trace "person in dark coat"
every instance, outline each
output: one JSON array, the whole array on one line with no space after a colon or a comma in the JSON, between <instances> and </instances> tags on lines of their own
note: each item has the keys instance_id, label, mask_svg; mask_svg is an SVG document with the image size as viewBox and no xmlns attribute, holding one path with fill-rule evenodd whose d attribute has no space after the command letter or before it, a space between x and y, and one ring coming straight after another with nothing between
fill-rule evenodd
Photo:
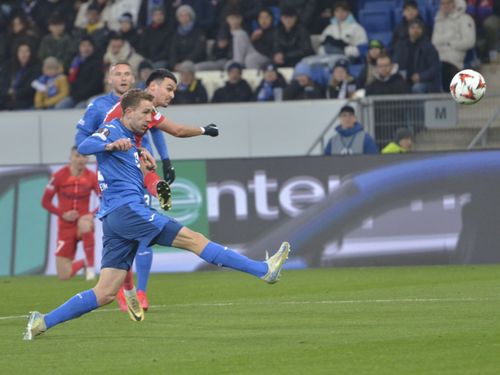
<instances>
[{"instance_id":1,"label":"person in dark coat","mask_svg":"<svg viewBox=\"0 0 500 375\"><path fill-rule=\"evenodd\" d=\"M292 8L283 8L280 17L280 24L276 30L273 54L273 61L277 66L293 67L304 57L314 54L309 33L302 25L298 24L298 18L296 10Z\"/></svg>"},{"instance_id":2,"label":"person in dark coat","mask_svg":"<svg viewBox=\"0 0 500 375\"><path fill-rule=\"evenodd\" d=\"M29 42L20 42L17 46L15 54L12 59L9 75L10 81L7 85L7 94L2 98L0 98L0 109L14 110L29 109L33 108L34 102L35 89L31 85L34 80L40 75L41 67L36 58L36 54Z\"/></svg>"},{"instance_id":3,"label":"person in dark coat","mask_svg":"<svg viewBox=\"0 0 500 375\"><path fill-rule=\"evenodd\" d=\"M412 93L431 93L440 92L441 87L440 70L441 66L438 53L434 46L425 38L424 34L425 26L422 21L416 19L409 23L409 37L399 41L394 50L393 59L398 64L400 72L403 72L406 77L406 81L410 87Z\"/></svg>"},{"instance_id":4,"label":"person in dark coat","mask_svg":"<svg viewBox=\"0 0 500 375\"><path fill-rule=\"evenodd\" d=\"M409 93L409 88L405 80L398 72L398 65L393 63L391 57L387 55L383 55L378 58L376 64L376 70L374 74L374 81L366 87L366 95L390 95L405 94Z\"/></svg>"},{"instance_id":5,"label":"person in dark coat","mask_svg":"<svg viewBox=\"0 0 500 375\"><path fill-rule=\"evenodd\" d=\"M313 81L311 69L307 63L301 62L295 68L294 73L294 77L291 82L284 91L284 100L300 100L321 99L325 98L325 93L321 86L317 83Z\"/></svg>"},{"instance_id":6,"label":"person in dark coat","mask_svg":"<svg viewBox=\"0 0 500 375\"><path fill-rule=\"evenodd\" d=\"M275 27L273 26L274 20L273 14L270 10L265 8L260 11L257 20L258 26L252 33L250 38L253 45L257 52L271 59L273 54L274 43Z\"/></svg>"},{"instance_id":7,"label":"person in dark coat","mask_svg":"<svg viewBox=\"0 0 500 375\"><path fill-rule=\"evenodd\" d=\"M144 31L141 38L140 54L152 62L155 68L165 68L171 63L171 59L169 53L170 44L174 28L172 24L167 23L164 9L158 8L153 11L151 25L147 26Z\"/></svg>"},{"instance_id":8,"label":"person in dark coat","mask_svg":"<svg viewBox=\"0 0 500 375\"><path fill-rule=\"evenodd\" d=\"M141 45L141 37L137 29L134 25L133 18L132 14L129 12L125 12L120 16L119 21L119 33L136 51L140 51Z\"/></svg>"},{"instance_id":9,"label":"person in dark coat","mask_svg":"<svg viewBox=\"0 0 500 375\"><path fill-rule=\"evenodd\" d=\"M178 70L180 74L180 78L172 104L200 104L209 102L206 89L200 79L197 79L195 75L195 64L190 61L186 61L179 65Z\"/></svg>"},{"instance_id":10,"label":"person in dark coat","mask_svg":"<svg viewBox=\"0 0 500 375\"><path fill-rule=\"evenodd\" d=\"M241 64L234 62L229 65L227 69L228 75L228 79L223 87L217 89L214 93L212 100L213 103L236 102L247 102L252 101L252 92L251 88L246 80L242 79L242 70L243 68Z\"/></svg>"},{"instance_id":11,"label":"person in dark coat","mask_svg":"<svg viewBox=\"0 0 500 375\"><path fill-rule=\"evenodd\" d=\"M259 85L254 92L254 99L261 102L268 101L281 101L283 98L283 93L286 87L287 87L287 83L285 79L274 64L268 64L263 70L263 78Z\"/></svg>"},{"instance_id":12,"label":"person in dark coat","mask_svg":"<svg viewBox=\"0 0 500 375\"><path fill-rule=\"evenodd\" d=\"M70 96L58 103L54 109L79 108L85 108L87 104L87 100L93 96L104 92L103 82L104 78L103 65L100 55L95 50L95 45L93 39L89 37L84 37L79 44L79 53L72 61L68 76L68 80L70 84Z\"/></svg>"},{"instance_id":13,"label":"person in dark coat","mask_svg":"<svg viewBox=\"0 0 500 375\"><path fill-rule=\"evenodd\" d=\"M417 3L415 0L405 0L403 4L403 16L399 24L394 28L391 43L391 47L393 48L402 40L408 39L408 28L410 23L415 20L419 20L423 23L424 21L419 11ZM424 35L426 39L430 39L430 35L425 32Z\"/></svg>"},{"instance_id":14,"label":"person in dark coat","mask_svg":"<svg viewBox=\"0 0 500 375\"><path fill-rule=\"evenodd\" d=\"M195 18L196 16L192 8L188 5L183 5L177 9L176 16L178 23L177 29L172 39L170 47L169 65L175 70L178 70L181 63L188 60L196 63L206 60L206 39L202 29L195 26Z\"/></svg>"}]
</instances>

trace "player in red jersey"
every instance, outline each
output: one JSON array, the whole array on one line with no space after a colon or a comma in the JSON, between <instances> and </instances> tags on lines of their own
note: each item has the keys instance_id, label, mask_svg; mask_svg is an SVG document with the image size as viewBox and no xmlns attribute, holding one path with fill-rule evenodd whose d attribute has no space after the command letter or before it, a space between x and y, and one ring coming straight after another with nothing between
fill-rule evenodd
<instances>
[{"instance_id":1,"label":"player in red jersey","mask_svg":"<svg viewBox=\"0 0 500 375\"><path fill-rule=\"evenodd\" d=\"M93 222L95 211L89 211L89 202L92 190L99 195L99 189L96 174L85 167L89 157L79 154L75 145L71 150L70 163L53 174L51 179L44 192L42 199L42 206L50 212L58 216L58 237L56 253L56 268L59 279L66 280L72 277L85 266L87 280L95 279L94 262L94 226ZM86 260L81 259L74 262L77 246L77 242L82 240ZM58 199L58 207L54 206L52 201L55 194Z\"/></svg>"},{"instance_id":2,"label":"player in red jersey","mask_svg":"<svg viewBox=\"0 0 500 375\"><path fill-rule=\"evenodd\" d=\"M177 86L177 79L173 73L166 69L155 69L145 82L146 86L145 91L153 95L153 104L155 108L160 107L167 107L174 97ZM149 124L149 129L153 128L157 128L173 136L184 138L205 135L213 137L218 136L218 128L214 123L203 127L194 127L176 123L166 118L162 114L155 110L152 120ZM175 178L175 170L167 158L169 165L163 165L163 171L166 182L158 176L154 170L145 175L144 181L146 188L151 195L158 197L159 202L162 209L167 210L171 208L171 196L169 184L173 182ZM137 298L140 302L141 306L145 311L150 306L145 292L145 288L149 274L151 265L141 270L144 281L139 280L139 288L137 293L134 286L132 271L128 272L122 287L117 296L117 301L124 312L128 310L125 295L131 300ZM104 121L106 123L114 119L122 117L122 109L120 103L117 103L108 113ZM152 155L153 152L146 135L136 140L137 144L146 148ZM151 252L150 248L140 249L136 253Z\"/></svg>"}]
</instances>

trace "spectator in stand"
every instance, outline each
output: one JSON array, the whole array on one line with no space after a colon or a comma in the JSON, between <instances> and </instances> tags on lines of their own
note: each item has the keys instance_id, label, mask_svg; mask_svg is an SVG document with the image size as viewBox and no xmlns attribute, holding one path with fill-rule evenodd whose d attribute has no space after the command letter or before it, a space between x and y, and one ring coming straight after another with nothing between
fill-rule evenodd
<instances>
[{"instance_id":1,"label":"spectator in stand","mask_svg":"<svg viewBox=\"0 0 500 375\"><path fill-rule=\"evenodd\" d=\"M178 70L180 74L180 78L172 104L200 104L209 102L208 101L207 91L199 78L198 80L195 75L195 64L190 61L186 61L179 65Z\"/></svg>"},{"instance_id":2,"label":"spectator in stand","mask_svg":"<svg viewBox=\"0 0 500 375\"><path fill-rule=\"evenodd\" d=\"M474 20L469 15L465 13L465 4L464 0L440 0L440 8L435 18L435 22L432 37L432 42L438 51L440 59L442 63L442 87L445 92L449 92L449 85L454 75L463 68L464 59L467 51L475 45L476 37Z\"/></svg>"},{"instance_id":3,"label":"spectator in stand","mask_svg":"<svg viewBox=\"0 0 500 375\"><path fill-rule=\"evenodd\" d=\"M209 38L214 38L218 28L218 18L222 9L223 4L223 0L176 0L172 5L174 10L183 5L190 5L196 15L195 23L196 27L201 28L204 34Z\"/></svg>"},{"instance_id":4,"label":"spectator in stand","mask_svg":"<svg viewBox=\"0 0 500 375\"><path fill-rule=\"evenodd\" d=\"M80 4L78 8L77 14L74 23L74 27L78 29L85 29L88 23L87 16L87 11L90 6L97 8L103 22L108 19L110 14L111 8L111 1L105 0L88 0Z\"/></svg>"},{"instance_id":5,"label":"spectator in stand","mask_svg":"<svg viewBox=\"0 0 500 375\"><path fill-rule=\"evenodd\" d=\"M139 64L138 71L138 78L135 87L143 89L147 88L145 83L147 79L150 75L154 69L153 64L148 60L144 60Z\"/></svg>"},{"instance_id":6,"label":"spectator in stand","mask_svg":"<svg viewBox=\"0 0 500 375\"><path fill-rule=\"evenodd\" d=\"M140 51L141 43L141 37L138 32L134 24L132 14L129 12L125 12L120 16L119 21L119 34L133 47L135 51Z\"/></svg>"},{"instance_id":7,"label":"spectator in stand","mask_svg":"<svg viewBox=\"0 0 500 375\"><path fill-rule=\"evenodd\" d=\"M316 1L318 0L280 0L280 9L287 8L292 8L296 10L298 15L298 20L300 24L309 30L312 25L313 20L317 6Z\"/></svg>"},{"instance_id":8,"label":"spectator in stand","mask_svg":"<svg viewBox=\"0 0 500 375\"><path fill-rule=\"evenodd\" d=\"M261 55L268 58L268 62L270 62L273 56L274 40L275 31L274 22L274 18L272 13L269 9L265 8L259 12L257 20L257 27L252 33L250 38L253 45L256 51Z\"/></svg>"},{"instance_id":9,"label":"spectator in stand","mask_svg":"<svg viewBox=\"0 0 500 375\"><path fill-rule=\"evenodd\" d=\"M382 149L381 153L384 154L405 153L411 151L413 143L413 134L411 130L407 128L398 128L395 134L394 141L389 143L387 146Z\"/></svg>"},{"instance_id":10,"label":"spectator in stand","mask_svg":"<svg viewBox=\"0 0 500 375\"><path fill-rule=\"evenodd\" d=\"M55 106L56 109L79 108L85 108L87 104L87 100L93 96L103 92L103 83L104 77L102 61L100 56L96 51L93 39L89 37L84 37L79 43L79 51L77 55L73 60L69 71L68 80L70 84L70 96L64 99Z\"/></svg>"},{"instance_id":11,"label":"spectator in stand","mask_svg":"<svg viewBox=\"0 0 500 375\"><path fill-rule=\"evenodd\" d=\"M301 62L295 66L293 79L284 91L283 100L301 100L322 99L326 97L321 86L312 79L311 67L307 63Z\"/></svg>"},{"instance_id":12,"label":"spectator in stand","mask_svg":"<svg viewBox=\"0 0 500 375\"><path fill-rule=\"evenodd\" d=\"M31 45L31 49L37 52L39 41L39 33L33 22L27 17L22 15L18 15L13 17L10 22L8 34L8 40L10 45L10 49L9 56L11 57L15 56L15 53L19 44L27 42Z\"/></svg>"},{"instance_id":13,"label":"spectator in stand","mask_svg":"<svg viewBox=\"0 0 500 375\"><path fill-rule=\"evenodd\" d=\"M110 66L122 61L128 62L132 69L134 76L138 77L138 69L139 65L144 59L144 57L138 54L125 39L121 35L116 33L112 33L109 42L106 52L103 58L103 62L105 66Z\"/></svg>"},{"instance_id":14,"label":"spectator in stand","mask_svg":"<svg viewBox=\"0 0 500 375\"><path fill-rule=\"evenodd\" d=\"M151 24L144 29L141 38L141 47L139 50L143 55L145 57L152 62L155 68L164 68L168 66L172 60L169 54L169 49L174 28L172 23L167 23L165 11L163 8L156 8L152 13L152 19Z\"/></svg>"},{"instance_id":15,"label":"spectator in stand","mask_svg":"<svg viewBox=\"0 0 500 375\"><path fill-rule=\"evenodd\" d=\"M379 56L386 54L386 50L383 44L378 40L372 39L369 43L364 65L356 80L357 88L364 88L374 80L374 74L376 70L376 61Z\"/></svg>"},{"instance_id":16,"label":"spectator in stand","mask_svg":"<svg viewBox=\"0 0 500 375\"><path fill-rule=\"evenodd\" d=\"M471 15L474 19L476 24L477 38L477 42L476 44L480 59L484 62L495 62L498 57L498 51L497 51L500 32L500 1L496 0L467 0L467 13Z\"/></svg>"},{"instance_id":17,"label":"spectator in stand","mask_svg":"<svg viewBox=\"0 0 500 375\"><path fill-rule=\"evenodd\" d=\"M139 8L137 24L138 29L141 31L145 30L145 28L151 25L153 21L153 12L157 9L163 9L166 19L165 23L169 25L175 24L175 11L173 5L174 2L179 4L179 0L141 0Z\"/></svg>"},{"instance_id":18,"label":"spectator in stand","mask_svg":"<svg viewBox=\"0 0 500 375\"><path fill-rule=\"evenodd\" d=\"M333 11L332 7L333 1L331 0L317 0L317 5L316 9L311 26L309 27L309 31L313 34L321 34L324 29L330 24L331 19L333 16Z\"/></svg>"},{"instance_id":19,"label":"spectator in stand","mask_svg":"<svg viewBox=\"0 0 500 375\"><path fill-rule=\"evenodd\" d=\"M319 54L342 54L353 60L359 59L360 53L358 46L368 42L368 38L365 30L355 19L350 10L349 2L341 0L335 3L334 8L334 15L329 26L323 31L320 38L321 42L321 46L319 50Z\"/></svg>"},{"instance_id":20,"label":"spectator in stand","mask_svg":"<svg viewBox=\"0 0 500 375\"><path fill-rule=\"evenodd\" d=\"M336 61L334 66L330 80L328 84L326 93L327 98L338 99L344 99L351 98L356 91L357 88L355 80L349 73L349 64L348 60L343 58Z\"/></svg>"},{"instance_id":21,"label":"spectator in stand","mask_svg":"<svg viewBox=\"0 0 500 375\"><path fill-rule=\"evenodd\" d=\"M47 32L47 25L46 23L51 14L50 10L48 8L48 1L32 0L18 0L13 3L12 13L13 15L22 17L27 19L33 26L36 30L41 32L42 35ZM0 3L5 3L5 0ZM56 2L55 0L52 1Z\"/></svg>"},{"instance_id":22,"label":"spectator in stand","mask_svg":"<svg viewBox=\"0 0 500 375\"><path fill-rule=\"evenodd\" d=\"M229 12L237 12L242 15L243 21L242 25L244 29L248 32L250 32L252 28L252 21L256 19L260 10L263 8L262 4L262 0L224 0L223 3L224 4L221 10L220 20L225 20ZM218 23L222 24L223 21Z\"/></svg>"},{"instance_id":23,"label":"spectator in stand","mask_svg":"<svg viewBox=\"0 0 500 375\"><path fill-rule=\"evenodd\" d=\"M424 25L424 21L419 12L418 6L416 0L405 0L403 6L403 16L400 22L393 31L391 45L393 49L396 46L400 40L408 39L408 28L410 23L415 20L420 20ZM428 34L426 30L424 30L424 39L430 39Z\"/></svg>"},{"instance_id":24,"label":"spectator in stand","mask_svg":"<svg viewBox=\"0 0 500 375\"><path fill-rule=\"evenodd\" d=\"M314 54L309 33L302 25L298 24L298 17L295 9L286 7L281 10L280 23L275 33L273 55L273 61L277 66L291 67L295 66L302 58Z\"/></svg>"},{"instance_id":25,"label":"spectator in stand","mask_svg":"<svg viewBox=\"0 0 500 375\"><path fill-rule=\"evenodd\" d=\"M169 64L176 72L184 61L189 61L197 63L206 60L206 38L201 28L195 26L195 22L196 16L192 8L188 5L183 5L178 8L176 12L176 18L178 22L177 29L172 38L170 46Z\"/></svg>"},{"instance_id":26,"label":"spectator in stand","mask_svg":"<svg viewBox=\"0 0 500 375\"><path fill-rule=\"evenodd\" d=\"M110 32L102 18L101 10L101 6L93 2L86 8L85 19L86 21L83 27L78 29L74 30L75 39L80 40L85 37L91 37L94 42L94 47L97 53L104 54L108 44Z\"/></svg>"},{"instance_id":27,"label":"spectator in stand","mask_svg":"<svg viewBox=\"0 0 500 375\"><path fill-rule=\"evenodd\" d=\"M440 68L440 63L438 54L434 46L425 37L425 25L420 19L415 19L409 23L408 38L400 40L394 49L394 61L398 64L400 73L405 77L412 93L433 93L441 91Z\"/></svg>"},{"instance_id":28,"label":"spectator in stand","mask_svg":"<svg viewBox=\"0 0 500 375\"><path fill-rule=\"evenodd\" d=\"M391 57L387 55L382 55L376 59L376 69L374 73L374 78L373 82L366 86L366 95L396 95L409 93L409 88L405 80L398 72L398 65L393 63Z\"/></svg>"},{"instance_id":29,"label":"spectator in stand","mask_svg":"<svg viewBox=\"0 0 500 375\"><path fill-rule=\"evenodd\" d=\"M199 63L196 68L199 70L214 70L221 69L226 65L229 60L236 62L248 68L255 69L259 69L265 64L270 62L269 58L259 53L253 46L247 33L242 27L243 17L238 7L226 9L226 24L219 29L217 40L213 50L213 54L216 60Z\"/></svg>"},{"instance_id":30,"label":"spectator in stand","mask_svg":"<svg viewBox=\"0 0 500 375\"><path fill-rule=\"evenodd\" d=\"M247 81L242 78L242 72L243 68L241 64L234 62L227 67L228 79L223 87L217 89L214 93L212 100L213 103L234 102L247 102L252 101L252 91Z\"/></svg>"},{"instance_id":31,"label":"spectator in stand","mask_svg":"<svg viewBox=\"0 0 500 375\"><path fill-rule=\"evenodd\" d=\"M64 71L68 71L72 59L76 53L75 41L69 34L65 32L65 21L63 16L56 14L50 18L48 23L49 33L42 38L38 52L38 56L41 61L44 61L48 56L56 57L60 63L62 63Z\"/></svg>"},{"instance_id":32,"label":"spectator in stand","mask_svg":"<svg viewBox=\"0 0 500 375\"><path fill-rule=\"evenodd\" d=\"M353 106L345 105L340 109L339 118L340 123L335 129L336 133L332 137L327 144L324 151L324 155L342 155L365 154L378 154L379 150L373 138L363 130L363 127L357 120Z\"/></svg>"},{"instance_id":33,"label":"spectator in stand","mask_svg":"<svg viewBox=\"0 0 500 375\"><path fill-rule=\"evenodd\" d=\"M35 108L38 109L52 109L58 103L69 95L69 84L62 65L56 57L50 56L44 59L42 69L42 75L32 82L32 86L36 91L34 100Z\"/></svg>"},{"instance_id":34,"label":"spectator in stand","mask_svg":"<svg viewBox=\"0 0 500 375\"><path fill-rule=\"evenodd\" d=\"M20 42L17 46L15 53L12 59L9 75L10 79L6 95L0 101L0 108L11 110L32 109L33 107L35 90L31 86L32 81L36 79L40 73L40 66L36 60L36 55L30 43L26 42Z\"/></svg>"},{"instance_id":35,"label":"spectator in stand","mask_svg":"<svg viewBox=\"0 0 500 375\"><path fill-rule=\"evenodd\" d=\"M283 93L287 86L286 80L274 64L268 64L263 70L263 78L254 93L255 100L260 102L267 101L279 101L283 100Z\"/></svg>"}]
</instances>

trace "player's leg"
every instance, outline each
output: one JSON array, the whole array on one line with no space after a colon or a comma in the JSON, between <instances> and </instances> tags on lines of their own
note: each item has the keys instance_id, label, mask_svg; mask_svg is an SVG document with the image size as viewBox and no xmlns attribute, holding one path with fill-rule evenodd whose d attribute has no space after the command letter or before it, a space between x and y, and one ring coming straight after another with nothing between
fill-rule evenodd
<instances>
[{"instance_id":1,"label":"player's leg","mask_svg":"<svg viewBox=\"0 0 500 375\"><path fill-rule=\"evenodd\" d=\"M56 256L56 269L59 280L68 280L74 276L78 271L84 267L84 260L82 259L73 262L72 260L67 258L63 256Z\"/></svg>"},{"instance_id":2,"label":"player's leg","mask_svg":"<svg viewBox=\"0 0 500 375\"><path fill-rule=\"evenodd\" d=\"M94 258L95 249L94 228L94 222L93 215L88 214L80 217L77 222L79 237L81 238L86 259L86 280L91 280L95 279Z\"/></svg>"},{"instance_id":3,"label":"player's leg","mask_svg":"<svg viewBox=\"0 0 500 375\"><path fill-rule=\"evenodd\" d=\"M150 194L158 198L160 206L163 210L170 210L172 205L172 195L170 187L166 181L162 180L160 176L153 171L151 171L145 175L144 182L145 186Z\"/></svg>"},{"instance_id":4,"label":"player's leg","mask_svg":"<svg viewBox=\"0 0 500 375\"><path fill-rule=\"evenodd\" d=\"M67 280L72 277L82 269L85 265L84 259L73 261L76 255L77 243L77 231L74 225L69 226L59 227L58 232L58 240L55 254L56 256L56 269L59 279L63 280Z\"/></svg>"},{"instance_id":5,"label":"player's leg","mask_svg":"<svg viewBox=\"0 0 500 375\"><path fill-rule=\"evenodd\" d=\"M147 291L147 286L151 269L153 257L153 252L151 248L145 245L141 244L138 249L135 259L136 270L137 278L137 295L142 307L146 312L149 307L149 304L146 293Z\"/></svg>"},{"instance_id":6,"label":"player's leg","mask_svg":"<svg viewBox=\"0 0 500 375\"><path fill-rule=\"evenodd\" d=\"M24 336L24 340L29 340L51 328L63 322L77 318L84 314L96 309L113 301L116 294L125 276L126 270L108 268L102 268L98 283L93 289L86 290L77 294L55 309L45 315L35 312L31 312Z\"/></svg>"},{"instance_id":7,"label":"player's leg","mask_svg":"<svg viewBox=\"0 0 500 375\"><path fill-rule=\"evenodd\" d=\"M263 262L251 259L233 250L214 242L208 240L205 236L186 227L182 227L179 231L175 227L180 225L173 220L166 225L164 229L157 238L155 242L161 245L171 246L188 250L194 253L207 262L222 267L226 267L248 273L260 278L269 283L274 283L278 280L282 266L287 258L290 251L290 247L288 243L284 242L276 253L270 258ZM174 233L174 238L172 241L172 233Z\"/></svg>"}]
</instances>

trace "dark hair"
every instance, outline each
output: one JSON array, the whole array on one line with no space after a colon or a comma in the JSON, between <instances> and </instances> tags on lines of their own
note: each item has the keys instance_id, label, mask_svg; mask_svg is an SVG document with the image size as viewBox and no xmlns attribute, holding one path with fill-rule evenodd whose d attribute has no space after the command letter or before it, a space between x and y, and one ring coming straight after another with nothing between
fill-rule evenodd
<instances>
[{"instance_id":1,"label":"dark hair","mask_svg":"<svg viewBox=\"0 0 500 375\"><path fill-rule=\"evenodd\" d=\"M85 41L89 42L95 49L95 43L94 39L90 36L83 36L80 40L78 44L80 44Z\"/></svg>"},{"instance_id":2,"label":"dark hair","mask_svg":"<svg viewBox=\"0 0 500 375\"><path fill-rule=\"evenodd\" d=\"M147 88L153 81L163 81L163 80L168 78L172 80L177 84L177 79L173 73L167 69L162 68L156 69L155 69L146 80L145 84Z\"/></svg>"},{"instance_id":3,"label":"dark hair","mask_svg":"<svg viewBox=\"0 0 500 375\"><path fill-rule=\"evenodd\" d=\"M124 114L127 108L133 108L133 109L137 108L142 100L153 101L154 96L141 89L129 89L122 97L120 103L121 109Z\"/></svg>"},{"instance_id":4,"label":"dark hair","mask_svg":"<svg viewBox=\"0 0 500 375\"><path fill-rule=\"evenodd\" d=\"M109 40L125 40L124 36L120 33L116 32L111 32L109 35Z\"/></svg>"},{"instance_id":5,"label":"dark hair","mask_svg":"<svg viewBox=\"0 0 500 375\"><path fill-rule=\"evenodd\" d=\"M351 10L350 6L348 2L344 0L338 0L340 1L336 1L333 8L335 11L337 8L341 8L345 10L345 11L349 11Z\"/></svg>"}]
</instances>

